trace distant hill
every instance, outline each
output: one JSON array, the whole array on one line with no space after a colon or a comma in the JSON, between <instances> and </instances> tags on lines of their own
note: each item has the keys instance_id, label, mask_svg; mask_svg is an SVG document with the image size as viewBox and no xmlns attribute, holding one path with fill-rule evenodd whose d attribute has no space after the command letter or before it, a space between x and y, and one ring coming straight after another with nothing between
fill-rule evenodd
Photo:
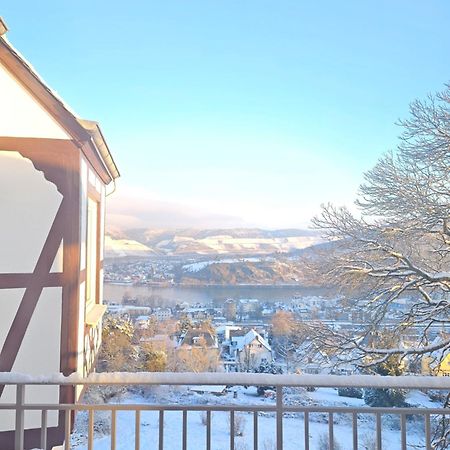
<instances>
[{"instance_id":1,"label":"distant hill","mask_svg":"<svg viewBox=\"0 0 450 450\"><path fill-rule=\"evenodd\" d=\"M260 260L250 260L246 259L223 262L220 260L214 262L193 264L192 266L196 266L194 270L190 270L189 266L184 266L179 278L179 282L189 284L224 284L228 285L243 284L269 285L284 284L303 284L305 281L301 268L296 261L290 260L283 258L278 259L262 257Z\"/></svg>"},{"instance_id":2,"label":"distant hill","mask_svg":"<svg viewBox=\"0 0 450 450\"><path fill-rule=\"evenodd\" d=\"M128 239L116 238L106 234L105 239L105 257L115 257L138 256L144 256L154 254L154 251L145 245L133 240Z\"/></svg>"},{"instance_id":3,"label":"distant hill","mask_svg":"<svg viewBox=\"0 0 450 450\"><path fill-rule=\"evenodd\" d=\"M178 229L174 230L138 229L122 230L116 229L108 230L105 244L106 256L126 256L165 255L169 256L180 255L262 255L277 253L287 253L306 248L321 242L316 232L310 230L294 229L266 230L255 228L236 228L234 229Z\"/></svg>"}]
</instances>

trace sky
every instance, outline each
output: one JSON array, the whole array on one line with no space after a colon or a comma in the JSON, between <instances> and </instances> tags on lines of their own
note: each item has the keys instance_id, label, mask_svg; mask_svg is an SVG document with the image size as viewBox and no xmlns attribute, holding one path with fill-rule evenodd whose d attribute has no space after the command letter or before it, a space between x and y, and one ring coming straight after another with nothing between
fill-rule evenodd
<instances>
[{"instance_id":1,"label":"sky","mask_svg":"<svg viewBox=\"0 0 450 450\"><path fill-rule=\"evenodd\" d=\"M401 130L394 122L407 116L409 102L441 89L450 79L450 2L446 0L337 0L319 1L285 0L139 0L119 1L1 0L0 13L9 25L8 37L46 80L82 118L99 121L122 176L108 202L108 224L121 227L200 228L251 227L274 228L307 227L311 218L320 211L320 204L329 202L351 206L365 171L369 170L383 153L395 147Z\"/></svg>"}]
</instances>

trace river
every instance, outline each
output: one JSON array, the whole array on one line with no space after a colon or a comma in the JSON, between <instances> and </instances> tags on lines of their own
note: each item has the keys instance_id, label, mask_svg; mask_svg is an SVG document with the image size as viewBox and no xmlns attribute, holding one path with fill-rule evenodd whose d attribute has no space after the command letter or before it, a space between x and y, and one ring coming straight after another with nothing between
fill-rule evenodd
<instances>
[{"instance_id":1,"label":"river","mask_svg":"<svg viewBox=\"0 0 450 450\"><path fill-rule=\"evenodd\" d=\"M139 285L126 285L105 283L104 288L104 300L121 303L124 295L137 298L140 304L144 304L150 306L167 306L171 307L177 304L185 301L191 304L199 303L204 304L212 303L219 307L227 298L240 299L256 298L263 302L272 302L289 300L297 296L307 297L308 296L331 295L330 291L322 288L316 288L297 286L239 286L235 285L229 286L174 286L166 287Z\"/></svg>"}]
</instances>

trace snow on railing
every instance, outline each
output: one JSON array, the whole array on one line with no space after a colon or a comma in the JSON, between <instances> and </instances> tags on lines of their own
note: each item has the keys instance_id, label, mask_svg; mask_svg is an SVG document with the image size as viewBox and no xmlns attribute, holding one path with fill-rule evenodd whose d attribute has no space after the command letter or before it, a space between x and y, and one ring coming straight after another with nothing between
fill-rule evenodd
<instances>
[{"instance_id":1,"label":"snow on railing","mask_svg":"<svg viewBox=\"0 0 450 450\"><path fill-rule=\"evenodd\" d=\"M61 374L43 375L38 376L9 372L0 372L0 385L15 385L19 384L36 385L136 385L245 385L304 387L344 387L377 388L428 389L450 390L450 377L432 376L386 376L364 375L351 375L347 376L335 375L272 374L250 373L195 373L187 372L179 373L157 372L140 372L136 373L122 372L94 373L85 378L75 374L66 377Z\"/></svg>"},{"instance_id":2,"label":"snow on railing","mask_svg":"<svg viewBox=\"0 0 450 450\"><path fill-rule=\"evenodd\" d=\"M268 421L273 421L275 441L271 447L280 450L297 448L301 439L306 450L317 444L319 428L325 426L326 431L324 435L329 449L333 449L336 430L348 449L358 450L366 432L374 436L374 445L377 450L385 448L384 439L399 439L390 428L383 425L383 416L394 415L400 420L399 436L402 450L407 450L409 444L418 442L427 450L433 449L434 436L441 423L448 423L450 412L448 408L437 407L371 408L363 405L325 406L310 404L290 404L284 397L284 387L335 387L427 389L450 390L450 377L414 376L389 377L364 375L341 376L333 375L284 375L241 373L107 373L91 374L87 379L75 374L65 377L61 374L35 376L9 372L0 374L0 385L16 385L16 403L0 403L0 412L10 413L15 425L12 444L7 447L22 450L37 447L44 449L61 444L62 434L66 449L70 449L72 427L76 411L87 414L88 423L85 435L88 449L97 449L97 443L102 444L103 440L95 441L95 414L101 411L110 414L110 449L133 448L140 450L141 432L146 439L152 439L159 450L171 449L172 437L167 441L168 431L175 419L181 429L182 448L186 450L188 440L194 440L199 445L206 444L206 449L211 450L213 443L218 437L228 439L222 432L228 428L229 450L235 450L241 444L245 449L251 440L254 450L259 450L259 443L267 429L273 427ZM29 403L25 401L28 385L51 385L55 386L94 385L187 385L270 386L275 388L273 402L240 403L226 402L194 404L137 402L138 403L119 402L95 404L81 402L69 404L51 403ZM243 438L235 429L243 413L253 421L253 440L249 437ZM41 419L33 433L26 431L26 416L30 413L41 415ZM131 432L123 436L117 429L118 416L129 418ZM195 431L196 421L192 422L192 414L204 413L204 437ZM415 416L414 426L422 427L421 436L408 435L408 420ZM58 435L50 431L49 421L52 414L58 414L60 418ZM315 413L327 418L326 423L313 421ZM295 440L284 439L284 427L290 436L295 431ZM343 414L350 417L350 423L340 423ZM222 420L220 433L215 429L218 419ZM151 433L145 434L141 427L145 424ZM164 419L170 415L170 427ZM303 432L299 439L298 431L302 428ZM153 422L153 427L148 427L149 421ZM215 427L212 420L213 412Z\"/></svg>"}]
</instances>

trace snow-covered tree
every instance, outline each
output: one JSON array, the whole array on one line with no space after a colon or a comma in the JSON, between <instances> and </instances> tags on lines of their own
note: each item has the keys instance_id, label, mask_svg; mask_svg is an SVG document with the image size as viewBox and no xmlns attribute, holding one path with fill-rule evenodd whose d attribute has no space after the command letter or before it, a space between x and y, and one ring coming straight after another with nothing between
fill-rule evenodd
<instances>
[{"instance_id":1,"label":"snow-covered tree","mask_svg":"<svg viewBox=\"0 0 450 450\"><path fill-rule=\"evenodd\" d=\"M262 362L259 367L255 368L254 371L256 373L281 374L283 373L283 372L282 368L276 365L275 363L271 362L270 363L266 361L267 362ZM273 386L257 386L257 394L261 396L262 395L264 395L266 390L273 390L277 389Z\"/></svg>"},{"instance_id":2,"label":"snow-covered tree","mask_svg":"<svg viewBox=\"0 0 450 450\"><path fill-rule=\"evenodd\" d=\"M286 365L286 370L288 373L291 369L291 365L295 357L295 352L298 346L296 333L297 325L293 313L288 311L278 310L273 316L271 321L272 329L272 345L278 357L282 358Z\"/></svg>"},{"instance_id":3,"label":"snow-covered tree","mask_svg":"<svg viewBox=\"0 0 450 450\"><path fill-rule=\"evenodd\" d=\"M406 393L403 389L370 388L364 390L364 400L367 405L374 407L403 407L407 406L405 401Z\"/></svg>"},{"instance_id":4,"label":"snow-covered tree","mask_svg":"<svg viewBox=\"0 0 450 450\"><path fill-rule=\"evenodd\" d=\"M323 206L321 214L313 219L314 224L332 243L308 261L310 273L328 284L337 285L359 300L353 307L360 307L371 313L371 326L357 336L329 329L324 333L323 326L311 326L311 339L334 348L339 359L346 360L351 359L361 365L374 365L382 363L394 355L411 358L436 351L450 349L450 335L432 343L427 332L430 325L448 323L450 308L450 84L445 90L429 97L424 101L415 100L410 106L410 118L399 123L403 129L398 148L382 157L373 169L367 172L356 203L360 213L355 214L345 207L337 207L330 204ZM371 345L368 336L381 327L391 310L391 304L401 297L409 297L407 309L388 318L396 324L392 327L393 339L399 344L388 348ZM412 347L401 346L402 337L413 327L421 329L422 333L417 344Z\"/></svg>"},{"instance_id":5,"label":"snow-covered tree","mask_svg":"<svg viewBox=\"0 0 450 450\"><path fill-rule=\"evenodd\" d=\"M132 344L132 340L134 333L134 328L132 324L128 319L109 317L103 322L102 339L102 343L99 354L98 361L99 371L135 371L137 367L137 352Z\"/></svg>"}]
</instances>

